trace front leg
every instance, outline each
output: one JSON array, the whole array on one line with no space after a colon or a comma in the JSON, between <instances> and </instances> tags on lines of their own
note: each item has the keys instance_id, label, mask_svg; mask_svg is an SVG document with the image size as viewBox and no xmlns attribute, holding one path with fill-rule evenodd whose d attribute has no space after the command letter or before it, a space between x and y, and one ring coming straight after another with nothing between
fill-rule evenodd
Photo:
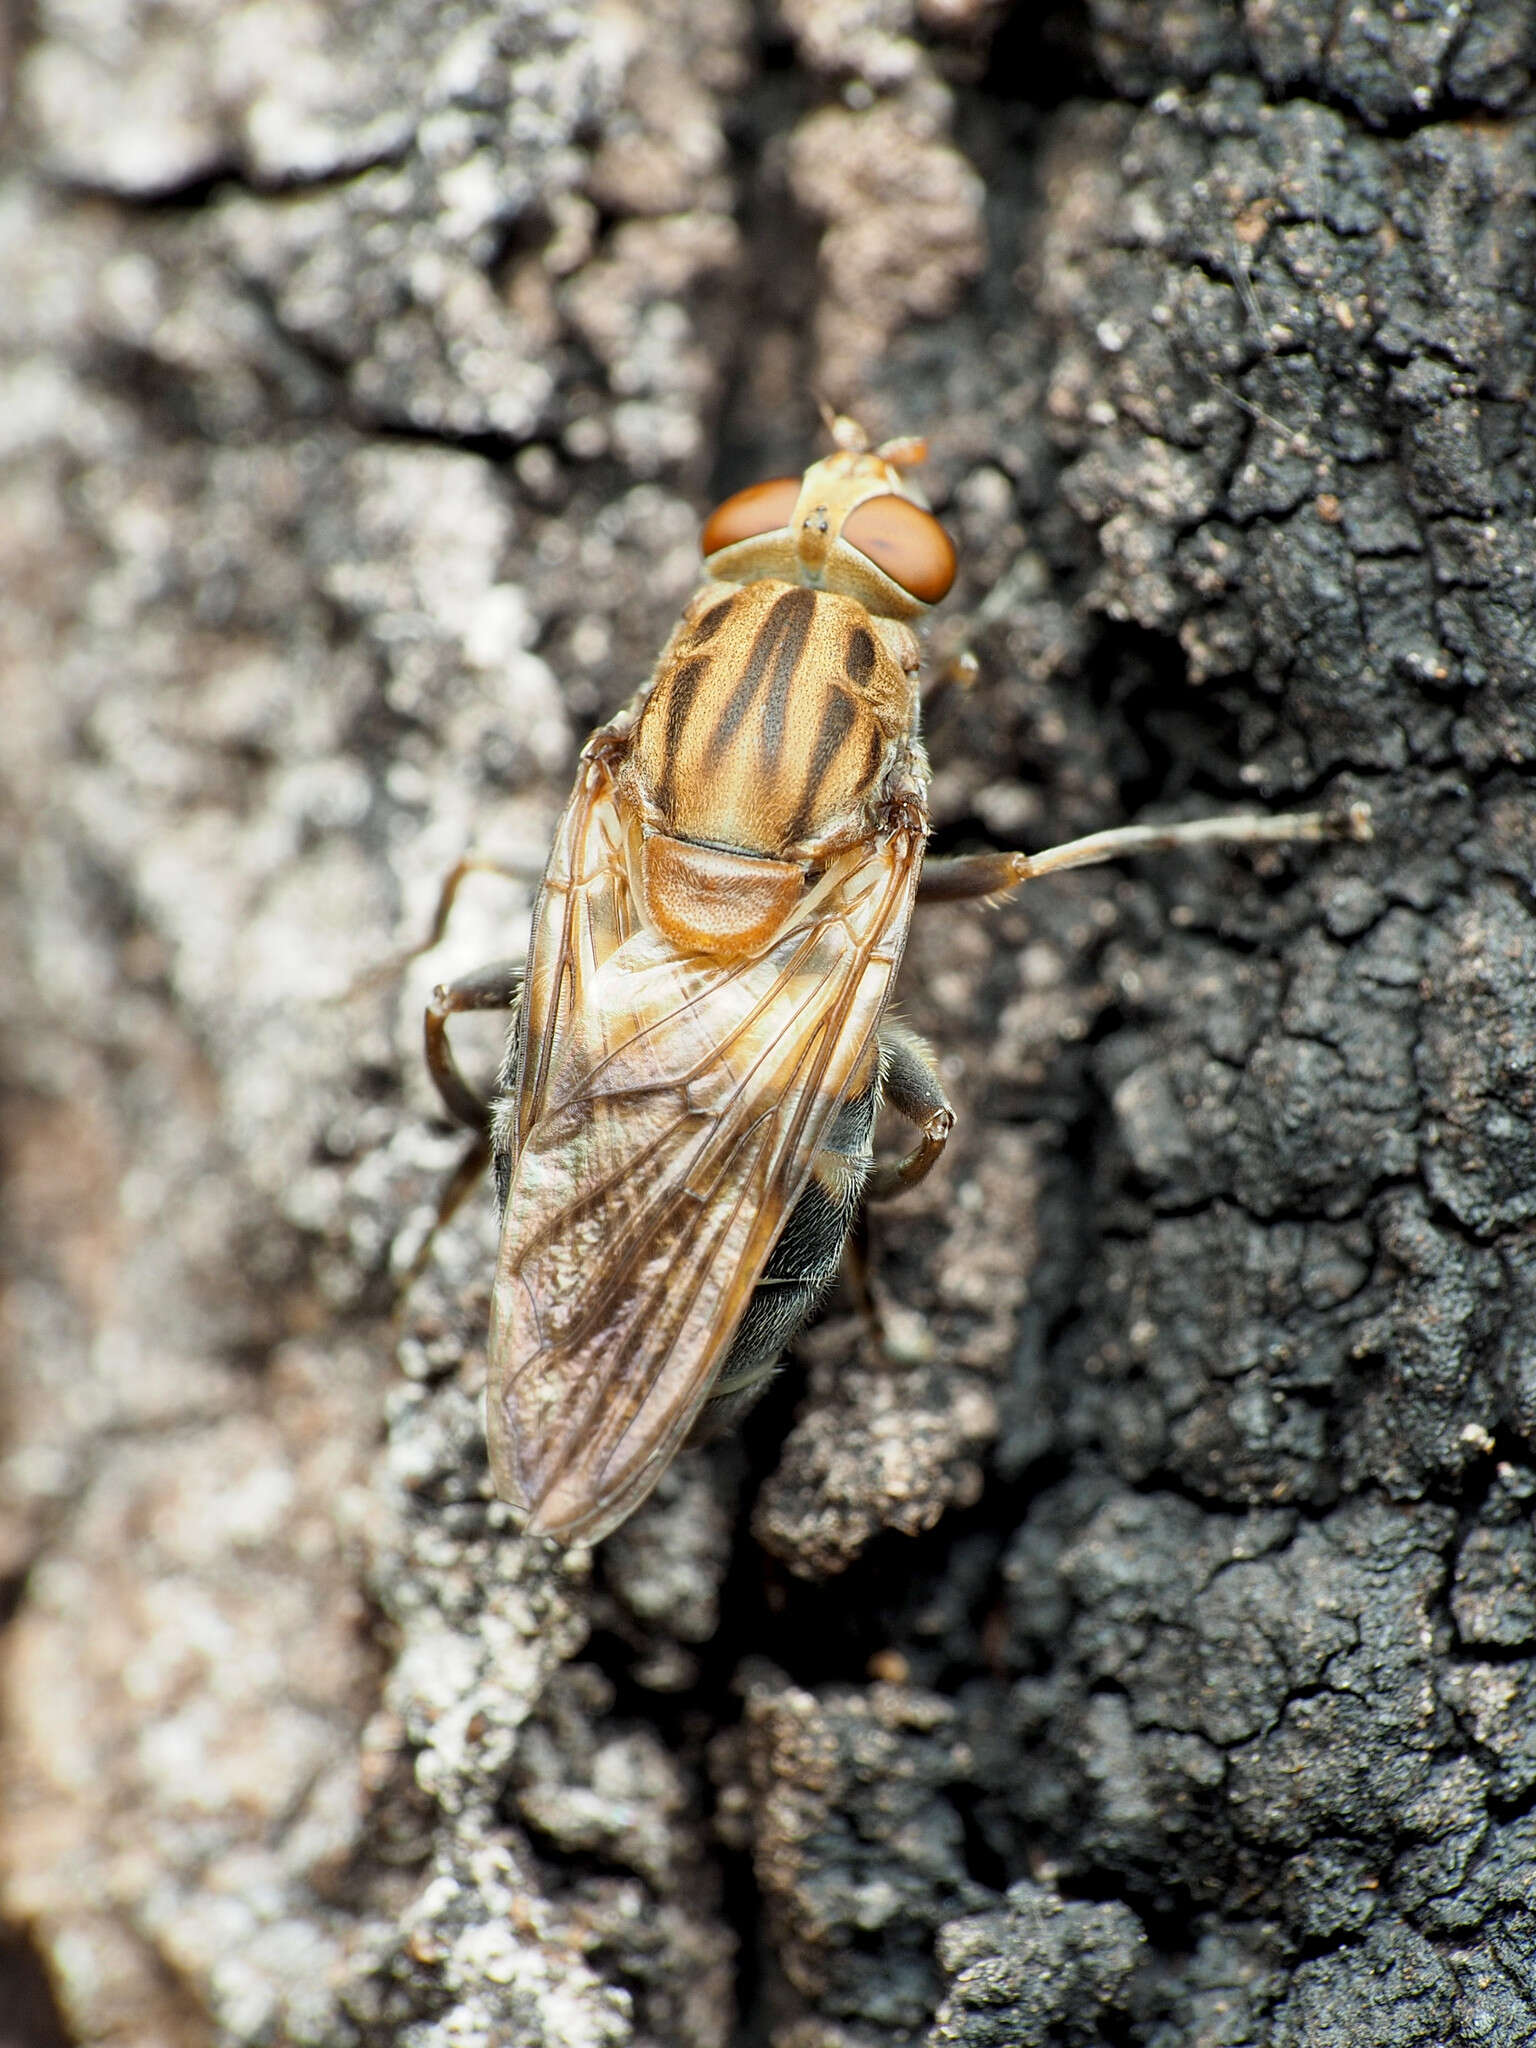
<instances>
[{"instance_id":1,"label":"front leg","mask_svg":"<svg viewBox=\"0 0 1536 2048\"><path fill-rule=\"evenodd\" d=\"M465 854L443 878L429 930L422 940L405 948L360 974L334 1001L345 1003L387 983L422 955L436 947L445 936L450 916L462 883L471 874L488 873L519 882L538 881L543 868L528 867L480 854Z\"/></svg>"}]
</instances>

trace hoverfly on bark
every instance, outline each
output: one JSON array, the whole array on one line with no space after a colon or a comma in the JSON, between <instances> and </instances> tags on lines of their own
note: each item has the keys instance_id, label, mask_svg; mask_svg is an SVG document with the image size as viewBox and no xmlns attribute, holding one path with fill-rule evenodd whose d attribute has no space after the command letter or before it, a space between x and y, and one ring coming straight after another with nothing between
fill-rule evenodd
<instances>
[{"instance_id":1,"label":"hoverfly on bark","mask_svg":"<svg viewBox=\"0 0 1536 2048\"><path fill-rule=\"evenodd\" d=\"M954 1115L927 1048L886 1014L915 904L990 899L1042 874L1160 848L1369 836L1366 810L1110 829L1035 855L991 852L925 861L928 766L921 740L918 621L949 589L957 569L954 545L903 473L926 457L921 439L870 445L855 422L835 418L829 457L726 499L703 527L704 578L637 696L587 741L536 901L526 966L491 968L436 991L426 1019L427 1062L449 1111L486 1137L503 1218L490 1315L487 1428L493 1483L530 1533L596 1543L638 1506L688 1439L745 1411L834 1278L861 1205L915 1185L942 1154ZM449 1016L488 1008L514 1011L497 1097L488 1113L461 1078L446 1038ZM904 1157L875 1159L871 1141L882 1104L909 1120L918 1135Z\"/></svg>"}]
</instances>

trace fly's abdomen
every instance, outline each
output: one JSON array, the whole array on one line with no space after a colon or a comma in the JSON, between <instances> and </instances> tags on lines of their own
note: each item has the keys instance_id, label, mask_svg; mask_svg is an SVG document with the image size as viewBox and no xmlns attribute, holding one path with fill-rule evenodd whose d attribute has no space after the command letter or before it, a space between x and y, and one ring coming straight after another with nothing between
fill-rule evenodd
<instances>
[{"instance_id":1,"label":"fly's abdomen","mask_svg":"<svg viewBox=\"0 0 1536 2048\"><path fill-rule=\"evenodd\" d=\"M695 1430L695 1440L705 1440L738 1422L759 1398L782 1354L817 1308L839 1271L845 1243L861 1202L877 1108L874 1083L842 1104L827 1137L826 1151L838 1164L831 1174L814 1173L799 1196L759 1280L712 1387L709 1402Z\"/></svg>"}]
</instances>

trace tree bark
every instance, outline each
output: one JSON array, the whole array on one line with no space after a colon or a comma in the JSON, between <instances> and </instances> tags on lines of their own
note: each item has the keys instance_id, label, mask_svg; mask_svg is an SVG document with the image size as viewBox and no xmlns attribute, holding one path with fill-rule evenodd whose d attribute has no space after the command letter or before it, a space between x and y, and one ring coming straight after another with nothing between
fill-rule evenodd
<instances>
[{"instance_id":1,"label":"tree bark","mask_svg":"<svg viewBox=\"0 0 1536 2048\"><path fill-rule=\"evenodd\" d=\"M1536 37L1524 0L1450 8L1188 0L1006 9L991 0L784 0L760 17L720 0L128 6L37 4L12 36L0 214L0 505L7 1312L0 1543L6 1577L0 2042L897 2048L897 2044L1512 2044L1536 2034L1536 959L1533 701ZM695 580L698 519L718 495L811 458L816 394L932 445L926 486L961 547L961 580L929 634L933 661L973 645L981 681L937 691L928 722L940 847L1039 846L1127 818L1369 801L1374 843L1171 859L1042 881L996 912L937 911L913 933L902 1012L936 1047L961 1120L940 1171L872 1226L898 1363L868 1358L851 1304L834 1298L739 1439L684 1456L634 1520L591 1554L519 1539L490 1493L478 1416L495 1216L476 1191L412 1268L461 1145L437 1115L418 1051L426 991L522 945L535 881L584 731L636 688ZM466 884L441 945L394 971L466 847L509 864ZM458 1044L489 1076L497 1047L469 1018Z\"/></svg>"}]
</instances>

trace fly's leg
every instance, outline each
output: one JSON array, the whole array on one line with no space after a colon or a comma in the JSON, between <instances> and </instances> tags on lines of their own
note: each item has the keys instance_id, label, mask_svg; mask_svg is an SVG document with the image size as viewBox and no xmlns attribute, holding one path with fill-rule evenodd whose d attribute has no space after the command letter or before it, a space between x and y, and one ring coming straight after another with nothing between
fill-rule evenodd
<instances>
[{"instance_id":1,"label":"fly's leg","mask_svg":"<svg viewBox=\"0 0 1536 2048\"><path fill-rule=\"evenodd\" d=\"M402 1279L407 1288L425 1267L438 1231L447 1223L486 1169L492 1153L492 1106L480 1100L461 1075L446 1030L450 1016L470 1011L513 1011L519 999L524 975L521 965L497 963L435 989L424 1016L425 1057L430 1076L450 1117L473 1132L472 1141L440 1192L433 1222Z\"/></svg>"},{"instance_id":2,"label":"fly's leg","mask_svg":"<svg viewBox=\"0 0 1536 2048\"><path fill-rule=\"evenodd\" d=\"M480 1101L462 1078L447 1037L447 1018L465 1010L509 1010L515 1007L522 982L522 968L500 963L435 990L425 1015L425 1046L427 1067L449 1116L473 1132L473 1141L441 1190L433 1222L401 1280L401 1292L410 1286L427 1263L438 1231L451 1217L492 1158L491 1106ZM468 853L444 876L428 934L420 941L360 974L334 1001L344 1004L386 983L442 941L462 882L472 873L492 873L523 882L534 878L534 870L487 856Z\"/></svg>"},{"instance_id":3,"label":"fly's leg","mask_svg":"<svg viewBox=\"0 0 1536 2048\"><path fill-rule=\"evenodd\" d=\"M876 1160L864 1190L867 1201L887 1200L920 1183L942 1154L954 1124L954 1114L925 1044L903 1026L887 1024L880 1038L882 1099L918 1129L919 1137L909 1152L899 1158ZM862 1212L845 1245L843 1274L865 1323L873 1352L895 1366L924 1362L933 1352L933 1339L920 1316L882 1299L872 1280L867 1213Z\"/></svg>"},{"instance_id":4,"label":"fly's leg","mask_svg":"<svg viewBox=\"0 0 1536 2048\"><path fill-rule=\"evenodd\" d=\"M939 1160L954 1125L954 1114L927 1049L918 1037L900 1025L888 1024L881 1034L882 1093L884 1101L919 1129L919 1139L912 1149L900 1159L876 1161L866 1182L865 1199L875 1201L887 1199L919 1183Z\"/></svg>"},{"instance_id":5,"label":"fly's leg","mask_svg":"<svg viewBox=\"0 0 1536 2048\"><path fill-rule=\"evenodd\" d=\"M482 1137L489 1131L490 1109L464 1082L449 1042L447 1027L450 1016L473 1011L513 1011L519 999L523 980L522 965L499 962L435 989L424 1016L424 1043L427 1068L450 1117Z\"/></svg>"},{"instance_id":6,"label":"fly's leg","mask_svg":"<svg viewBox=\"0 0 1536 2048\"><path fill-rule=\"evenodd\" d=\"M539 879L543 866L531 868L485 855L467 854L459 860L443 879L428 937L403 956L402 964L432 949L443 939L459 888L466 877L473 873L491 873L510 880L525 882Z\"/></svg>"},{"instance_id":7,"label":"fly's leg","mask_svg":"<svg viewBox=\"0 0 1536 2048\"><path fill-rule=\"evenodd\" d=\"M878 1351L882 1341L881 1319L870 1276L870 1231L868 1211L862 1205L851 1225L842 1249L840 1275L866 1328L871 1343Z\"/></svg>"},{"instance_id":8,"label":"fly's leg","mask_svg":"<svg viewBox=\"0 0 1536 2048\"><path fill-rule=\"evenodd\" d=\"M936 858L926 863L918 887L918 901L933 902L997 898L1026 880L1137 854L1207 845L1256 846L1327 840L1367 840L1372 836L1370 806L1359 802L1334 812L1271 815L1233 814L1161 826L1128 826L1103 831L1030 855L1018 851Z\"/></svg>"},{"instance_id":9,"label":"fly's leg","mask_svg":"<svg viewBox=\"0 0 1536 2048\"><path fill-rule=\"evenodd\" d=\"M336 1000L346 1002L384 984L401 973L412 962L438 945L444 937L459 889L467 876L478 873L495 874L509 880L524 882L539 879L540 870L478 854L468 854L457 861L444 877L428 933L424 938L365 971Z\"/></svg>"}]
</instances>

